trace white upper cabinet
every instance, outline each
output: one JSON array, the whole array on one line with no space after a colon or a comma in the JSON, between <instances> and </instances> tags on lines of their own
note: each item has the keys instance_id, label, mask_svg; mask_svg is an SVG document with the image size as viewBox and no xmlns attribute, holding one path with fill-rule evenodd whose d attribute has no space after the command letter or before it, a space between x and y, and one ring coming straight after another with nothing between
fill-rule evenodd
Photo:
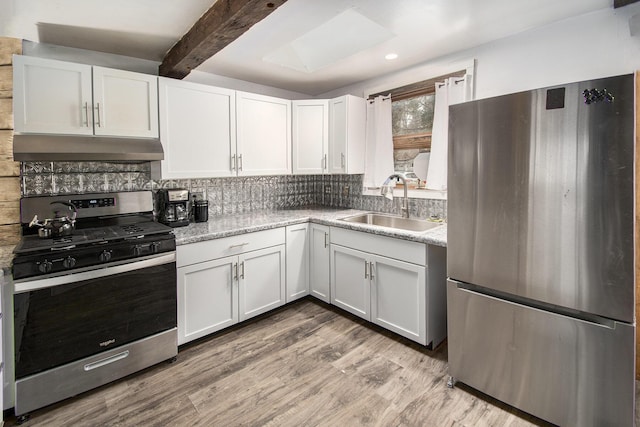
<instances>
[{"instance_id":1,"label":"white upper cabinet","mask_svg":"<svg viewBox=\"0 0 640 427\"><path fill-rule=\"evenodd\" d=\"M138 73L27 56L14 56L14 115L15 131L21 133L35 133L148 137L158 137L157 77Z\"/></svg>"},{"instance_id":2,"label":"white upper cabinet","mask_svg":"<svg viewBox=\"0 0 640 427\"><path fill-rule=\"evenodd\" d=\"M158 77L150 75L94 66L93 71L94 125L94 134L99 135L143 137L158 137Z\"/></svg>"},{"instance_id":3,"label":"white upper cabinet","mask_svg":"<svg viewBox=\"0 0 640 427\"><path fill-rule=\"evenodd\" d=\"M237 155L230 160L235 167L239 176L291 174L291 101L283 99L243 92L236 92L237 144Z\"/></svg>"},{"instance_id":4,"label":"white upper cabinet","mask_svg":"<svg viewBox=\"0 0 640 427\"><path fill-rule=\"evenodd\" d=\"M161 161L162 179L221 177L235 176L236 172L231 162L236 155L235 118L235 91L167 78L159 77L160 138L165 152L165 160Z\"/></svg>"},{"instance_id":5,"label":"white upper cabinet","mask_svg":"<svg viewBox=\"0 0 640 427\"><path fill-rule=\"evenodd\" d=\"M292 102L293 174L328 174L328 165L329 137L328 100L301 100Z\"/></svg>"},{"instance_id":6,"label":"white upper cabinet","mask_svg":"<svg viewBox=\"0 0 640 427\"><path fill-rule=\"evenodd\" d=\"M366 100L352 95L346 95L329 101L329 173L336 174L357 174L364 173L365 147L366 109Z\"/></svg>"},{"instance_id":7,"label":"white upper cabinet","mask_svg":"<svg viewBox=\"0 0 640 427\"><path fill-rule=\"evenodd\" d=\"M47 133L93 135L93 106L92 93L91 66L87 65L23 56L14 56L13 66L14 80L14 127L16 132L33 133Z\"/></svg>"}]
</instances>

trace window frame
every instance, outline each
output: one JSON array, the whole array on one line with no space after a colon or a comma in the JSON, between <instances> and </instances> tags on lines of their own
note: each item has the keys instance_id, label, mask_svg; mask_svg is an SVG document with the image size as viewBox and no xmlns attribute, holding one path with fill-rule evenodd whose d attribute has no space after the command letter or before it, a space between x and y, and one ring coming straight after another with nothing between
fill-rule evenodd
<instances>
[{"instance_id":1,"label":"window frame","mask_svg":"<svg viewBox=\"0 0 640 427\"><path fill-rule=\"evenodd\" d=\"M437 82L440 82L450 77L463 77L467 73L467 69L461 69L453 72L448 73L429 79L387 90L369 95L368 101L378 96L390 97L391 102L400 101L427 95L435 94L435 86ZM421 133L393 136L393 150L404 149L431 149L431 132Z\"/></svg>"}]
</instances>

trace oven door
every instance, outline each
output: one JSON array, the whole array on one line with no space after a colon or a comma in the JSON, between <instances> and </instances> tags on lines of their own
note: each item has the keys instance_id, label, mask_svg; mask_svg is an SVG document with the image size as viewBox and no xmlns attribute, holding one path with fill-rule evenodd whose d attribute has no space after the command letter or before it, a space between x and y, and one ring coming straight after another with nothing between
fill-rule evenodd
<instances>
[{"instance_id":1,"label":"oven door","mask_svg":"<svg viewBox=\"0 0 640 427\"><path fill-rule=\"evenodd\" d=\"M40 372L147 337L176 327L177 323L175 251L142 259L64 275L33 280L17 281L15 285L14 302L15 374L17 379Z\"/></svg>"}]
</instances>

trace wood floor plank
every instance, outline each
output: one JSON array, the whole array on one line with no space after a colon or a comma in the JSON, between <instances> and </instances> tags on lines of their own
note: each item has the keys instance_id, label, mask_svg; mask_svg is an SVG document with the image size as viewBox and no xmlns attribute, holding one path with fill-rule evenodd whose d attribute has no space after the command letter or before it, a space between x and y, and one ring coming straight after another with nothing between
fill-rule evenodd
<instances>
[{"instance_id":1,"label":"wood floor plank","mask_svg":"<svg viewBox=\"0 0 640 427\"><path fill-rule=\"evenodd\" d=\"M432 351L335 308L308 297L271 313L181 347L177 362L160 364L128 377L65 401L34 412L23 427L38 426L277 426L436 426L452 427L545 425L545 423L463 385L447 389L447 353L446 344ZM5 425L15 426L15 418L8 418Z\"/></svg>"}]
</instances>

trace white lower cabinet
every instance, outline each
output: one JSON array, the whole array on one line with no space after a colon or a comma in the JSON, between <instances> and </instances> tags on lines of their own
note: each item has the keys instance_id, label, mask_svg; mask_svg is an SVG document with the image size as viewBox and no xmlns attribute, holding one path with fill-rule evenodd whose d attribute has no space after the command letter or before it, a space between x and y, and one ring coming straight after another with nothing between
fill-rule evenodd
<instances>
[{"instance_id":1,"label":"white lower cabinet","mask_svg":"<svg viewBox=\"0 0 640 427\"><path fill-rule=\"evenodd\" d=\"M235 276L235 270L237 263L237 257L228 257L178 268L178 344L182 344L230 326L238 322L238 288Z\"/></svg>"},{"instance_id":2,"label":"white lower cabinet","mask_svg":"<svg viewBox=\"0 0 640 427\"><path fill-rule=\"evenodd\" d=\"M329 239L330 227L323 225L311 223L309 226L309 247L310 251L309 280L309 293L315 297L327 303L331 303L330 292L330 258Z\"/></svg>"},{"instance_id":3,"label":"white lower cabinet","mask_svg":"<svg viewBox=\"0 0 640 427\"><path fill-rule=\"evenodd\" d=\"M178 345L183 344L271 310L284 304L286 300L285 283L285 233L284 228L270 230L178 246L177 250L178 332Z\"/></svg>"},{"instance_id":4,"label":"white lower cabinet","mask_svg":"<svg viewBox=\"0 0 640 427\"><path fill-rule=\"evenodd\" d=\"M309 253L309 223L286 226L286 302L290 302L303 297L309 294L309 268L310 264Z\"/></svg>"},{"instance_id":5,"label":"white lower cabinet","mask_svg":"<svg viewBox=\"0 0 640 427\"><path fill-rule=\"evenodd\" d=\"M239 320L243 321L281 306L286 302L285 285L285 244L246 253L240 256L238 260L239 306Z\"/></svg>"},{"instance_id":6,"label":"white lower cabinet","mask_svg":"<svg viewBox=\"0 0 640 427\"><path fill-rule=\"evenodd\" d=\"M331 266L331 303L347 311L426 346L431 340L427 335L427 320L426 316L427 298L427 286L426 245L418 243L336 228L331 228L330 262Z\"/></svg>"},{"instance_id":7,"label":"white lower cabinet","mask_svg":"<svg viewBox=\"0 0 640 427\"><path fill-rule=\"evenodd\" d=\"M331 245L331 303L349 312L367 320L371 320L370 311L370 287L368 254L361 251L336 245Z\"/></svg>"},{"instance_id":8,"label":"white lower cabinet","mask_svg":"<svg viewBox=\"0 0 640 427\"><path fill-rule=\"evenodd\" d=\"M416 342L436 347L446 336L446 249L421 243L317 224L304 223L290 226L178 246L177 251L178 281L178 345L184 344L271 310L309 294Z\"/></svg>"}]
</instances>

